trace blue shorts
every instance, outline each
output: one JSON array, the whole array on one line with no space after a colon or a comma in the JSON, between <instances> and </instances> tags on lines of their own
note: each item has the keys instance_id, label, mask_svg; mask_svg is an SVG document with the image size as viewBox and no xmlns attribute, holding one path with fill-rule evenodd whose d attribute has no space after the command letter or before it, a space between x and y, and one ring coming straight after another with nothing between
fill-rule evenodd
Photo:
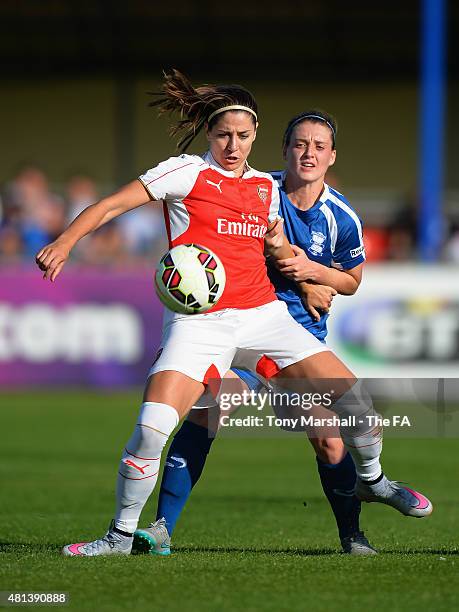
<instances>
[{"instance_id":1,"label":"blue shorts","mask_svg":"<svg viewBox=\"0 0 459 612\"><path fill-rule=\"evenodd\" d=\"M258 378L256 374L250 371L237 368L230 368L242 381L246 383L250 390L252 390L256 392L260 392L265 386L264 382Z\"/></svg>"}]
</instances>

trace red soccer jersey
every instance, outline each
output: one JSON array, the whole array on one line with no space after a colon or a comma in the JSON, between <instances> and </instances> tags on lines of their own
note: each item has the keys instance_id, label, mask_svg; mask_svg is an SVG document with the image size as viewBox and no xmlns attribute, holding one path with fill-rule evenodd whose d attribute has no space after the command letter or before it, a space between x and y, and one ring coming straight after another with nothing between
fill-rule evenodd
<instances>
[{"instance_id":1,"label":"red soccer jersey","mask_svg":"<svg viewBox=\"0 0 459 612\"><path fill-rule=\"evenodd\" d=\"M163 162L139 177L142 183L155 200L162 200L170 247L181 244L194 243L204 246L216 253L224 265L226 274L226 287L218 303L211 311L227 308L250 308L262 305L277 299L266 272L264 252L264 239L268 222L276 218L279 206L279 197L277 187L270 175L248 168L242 177L235 177L233 171L227 171L219 166L209 152L202 157L183 154Z\"/></svg>"}]
</instances>

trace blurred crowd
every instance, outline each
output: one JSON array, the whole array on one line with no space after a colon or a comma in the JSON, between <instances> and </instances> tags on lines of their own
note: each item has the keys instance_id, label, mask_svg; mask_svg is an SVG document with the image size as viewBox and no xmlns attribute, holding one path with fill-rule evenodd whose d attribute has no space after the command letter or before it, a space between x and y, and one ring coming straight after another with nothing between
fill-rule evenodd
<instances>
[{"instance_id":1,"label":"blurred crowd","mask_svg":"<svg viewBox=\"0 0 459 612\"><path fill-rule=\"evenodd\" d=\"M80 174L72 176L58 194L54 192L45 173L36 166L29 165L23 167L12 180L0 187L0 264L32 261L41 247L55 239L70 222L86 207L104 195L91 177ZM82 239L71 253L72 260L91 265L122 265L151 261L155 262L167 248L167 243L161 207L156 204L151 204L132 211L107 224L96 232ZM358 211L365 224L364 236L368 262L391 261L416 261L418 254L416 239L416 204L412 201L407 201L400 206L384 225L374 226L366 224L364 211ZM445 232L444 249L440 256L442 261L459 262L459 224L452 224ZM333 187L332 176L326 178Z\"/></svg>"},{"instance_id":2,"label":"blurred crowd","mask_svg":"<svg viewBox=\"0 0 459 612\"><path fill-rule=\"evenodd\" d=\"M78 174L70 177L64 186L61 193L54 192L45 173L37 166L24 166L14 178L0 189L0 263L33 261L35 255L42 247L55 239L82 210L103 196L94 180L86 175ZM110 222L95 232L83 238L72 251L71 258L76 261L92 265L123 265L151 259L155 261L167 248L161 207L151 204L139 208Z\"/></svg>"}]
</instances>

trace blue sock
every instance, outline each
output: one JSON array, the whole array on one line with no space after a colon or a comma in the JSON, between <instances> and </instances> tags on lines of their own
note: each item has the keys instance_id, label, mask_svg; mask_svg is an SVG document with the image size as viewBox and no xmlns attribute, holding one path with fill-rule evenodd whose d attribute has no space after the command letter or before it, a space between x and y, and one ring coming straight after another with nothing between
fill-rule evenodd
<instances>
[{"instance_id":1,"label":"blue sock","mask_svg":"<svg viewBox=\"0 0 459 612\"><path fill-rule=\"evenodd\" d=\"M169 534L171 535L178 519L194 486L199 479L201 474L214 438L209 437L209 430L189 421L184 421L183 425L175 435L168 452L161 483L158 502L157 519L164 517Z\"/></svg>"},{"instance_id":2,"label":"blue sock","mask_svg":"<svg viewBox=\"0 0 459 612\"><path fill-rule=\"evenodd\" d=\"M356 480L356 470L351 456L348 452L343 460L337 464L326 464L316 457L322 487L331 506L337 523L340 538L346 537L360 530L359 523L359 518L361 507L361 502L357 499L353 493Z\"/></svg>"}]
</instances>

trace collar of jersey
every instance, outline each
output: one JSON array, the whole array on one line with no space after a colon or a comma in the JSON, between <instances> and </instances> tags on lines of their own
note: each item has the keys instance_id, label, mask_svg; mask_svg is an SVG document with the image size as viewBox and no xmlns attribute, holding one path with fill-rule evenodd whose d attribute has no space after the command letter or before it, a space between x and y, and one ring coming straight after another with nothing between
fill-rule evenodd
<instances>
[{"instance_id":1,"label":"collar of jersey","mask_svg":"<svg viewBox=\"0 0 459 612\"><path fill-rule=\"evenodd\" d=\"M329 199L330 193L328 185L324 182L324 188L322 193L320 197L317 202L318 203L322 204L326 202Z\"/></svg>"},{"instance_id":2,"label":"collar of jersey","mask_svg":"<svg viewBox=\"0 0 459 612\"><path fill-rule=\"evenodd\" d=\"M304 216L308 217L316 212L329 198L330 194L328 184L324 183L323 191L318 200L314 204L313 206L306 210L303 210L296 207L287 195L285 191L285 181L286 171L282 171L282 180L281 187L290 205L292 206Z\"/></svg>"},{"instance_id":3,"label":"collar of jersey","mask_svg":"<svg viewBox=\"0 0 459 612\"><path fill-rule=\"evenodd\" d=\"M224 169L213 157L209 149L203 156L203 160L211 167L215 170L227 177L236 178L234 171L229 171ZM245 165L246 169L244 173L241 178L249 178L254 175L254 171L249 165L246 160Z\"/></svg>"},{"instance_id":4,"label":"collar of jersey","mask_svg":"<svg viewBox=\"0 0 459 612\"><path fill-rule=\"evenodd\" d=\"M278 178L274 178L277 182L279 187L285 191L285 180L287 172L285 169L280 171L271 171L270 174L273 175L278 175ZM324 187L323 191L321 195L312 208L318 205L318 204L322 204L326 202L330 195L329 187L324 181Z\"/></svg>"}]
</instances>

